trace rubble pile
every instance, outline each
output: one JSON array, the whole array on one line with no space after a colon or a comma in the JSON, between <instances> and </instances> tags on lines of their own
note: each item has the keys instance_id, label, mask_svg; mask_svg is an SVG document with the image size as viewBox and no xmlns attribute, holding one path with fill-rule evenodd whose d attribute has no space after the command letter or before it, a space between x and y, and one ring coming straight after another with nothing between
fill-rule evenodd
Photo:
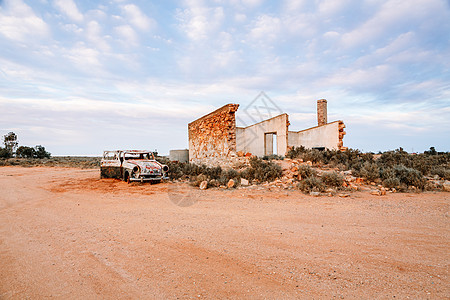
<instances>
[{"instance_id":1,"label":"rubble pile","mask_svg":"<svg viewBox=\"0 0 450 300\"><path fill-rule=\"evenodd\" d=\"M306 191L312 196L330 196L349 197L351 192L361 191L369 193L375 196L384 196L388 194L398 192L397 188L386 188L378 181L369 181L362 177L358 177L353 175L351 170L341 171L336 168L330 168L326 166L313 166L312 161L303 161L303 159L295 159L285 158L282 160L273 160L273 162L279 165L282 169L282 177L273 181L260 182L257 180L252 180L242 177L238 180L230 179L227 184L218 185L215 180L205 180L200 184L199 188L203 190L209 187L218 187L222 189L229 189L236 188L240 189L277 190L289 190L300 189L300 183L309 176L319 178L324 178L326 174L333 173L341 180L337 186L330 186L325 184L323 188ZM430 189L437 190L450 191L450 181L440 179L438 175L433 177L426 177ZM250 165L249 161L253 156L248 153L238 153L239 163L234 165L237 170L244 170ZM301 176L304 171L305 167L311 170L313 175ZM417 187L412 186L407 190L412 191L420 191Z\"/></svg>"}]
</instances>

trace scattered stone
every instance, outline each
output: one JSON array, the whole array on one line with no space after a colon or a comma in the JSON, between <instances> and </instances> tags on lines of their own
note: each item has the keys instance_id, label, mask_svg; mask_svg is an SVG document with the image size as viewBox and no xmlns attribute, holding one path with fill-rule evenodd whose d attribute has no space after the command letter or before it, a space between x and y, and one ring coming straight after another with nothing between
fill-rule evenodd
<instances>
[{"instance_id":1,"label":"scattered stone","mask_svg":"<svg viewBox=\"0 0 450 300\"><path fill-rule=\"evenodd\" d=\"M310 195L315 197L319 197L320 196L320 192L312 192L314 191L310 192Z\"/></svg>"},{"instance_id":2,"label":"scattered stone","mask_svg":"<svg viewBox=\"0 0 450 300\"><path fill-rule=\"evenodd\" d=\"M341 193L337 196L342 197L344 198L345 197L350 197L350 194L345 193Z\"/></svg>"},{"instance_id":3,"label":"scattered stone","mask_svg":"<svg viewBox=\"0 0 450 300\"><path fill-rule=\"evenodd\" d=\"M227 188L228 188L230 189L235 187L235 181L232 179L230 179L227 184Z\"/></svg>"},{"instance_id":4,"label":"scattered stone","mask_svg":"<svg viewBox=\"0 0 450 300\"><path fill-rule=\"evenodd\" d=\"M381 187L380 192L382 196L385 195L386 195L386 189L383 187Z\"/></svg>"},{"instance_id":5,"label":"scattered stone","mask_svg":"<svg viewBox=\"0 0 450 300\"><path fill-rule=\"evenodd\" d=\"M306 164L306 165L311 166L312 166L312 162L311 161L307 161Z\"/></svg>"},{"instance_id":6,"label":"scattered stone","mask_svg":"<svg viewBox=\"0 0 450 300\"><path fill-rule=\"evenodd\" d=\"M200 184L200 190L206 190L207 188L208 182L206 181L202 181Z\"/></svg>"},{"instance_id":7,"label":"scattered stone","mask_svg":"<svg viewBox=\"0 0 450 300\"><path fill-rule=\"evenodd\" d=\"M354 190L354 191L358 191L359 189L359 187L355 185L350 185L350 188Z\"/></svg>"},{"instance_id":8,"label":"scattered stone","mask_svg":"<svg viewBox=\"0 0 450 300\"><path fill-rule=\"evenodd\" d=\"M243 178L241 178L241 182L240 182L242 186L248 186L249 185L249 181L247 179Z\"/></svg>"},{"instance_id":9,"label":"scattered stone","mask_svg":"<svg viewBox=\"0 0 450 300\"><path fill-rule=\"evenodd\" d=\"M362 184L364 182L364 178L359 177L357 178L356 179L356 183L358 184Z\"/></svg>"},{"instance_id":10,"label":"scattered stone","mask_svg":"<svg viewBox=\"0 0 450 300\"><path fill-rule=\"evenodd\" d=\"M372 195L381 196L381 191L376 190L372 190L370 193Z\"/></svg>"},{"instance_id":11,"label":"scattered stone","mask_svg":"<svg viewBox=\"0 0 450 300\"><path fill-rule=\"evenodd\" d=\"M450 181L448 181L446 180L442 185L443 190L449 192L450 192Z\"/></svg>"}]
</instances>

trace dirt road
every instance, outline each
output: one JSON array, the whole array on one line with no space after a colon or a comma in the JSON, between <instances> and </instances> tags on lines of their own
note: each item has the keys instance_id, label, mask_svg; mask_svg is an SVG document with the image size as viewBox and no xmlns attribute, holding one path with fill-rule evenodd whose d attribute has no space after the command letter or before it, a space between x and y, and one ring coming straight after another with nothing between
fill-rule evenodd
<instances>
[{"instance_id":1,"label":"dirt road","mask_svg":"<svg viewBox=\"0 0 450 300\"><path fill-rule=\"evenodd\" d=\"M88 298L207 299L313 299L391 298L450 299L449 264L450 260L449 217L450 193L394 194L382 197L356 193L349 198L306 196L297 191L219 190L202 191L181 184L133 185L110 179L99 180L99 171L74 169L3 167L0 172L0 299L45 298L84 299ZM175 199L183 193L195 203L184 207Z\"/></svg>"}]
</instances>

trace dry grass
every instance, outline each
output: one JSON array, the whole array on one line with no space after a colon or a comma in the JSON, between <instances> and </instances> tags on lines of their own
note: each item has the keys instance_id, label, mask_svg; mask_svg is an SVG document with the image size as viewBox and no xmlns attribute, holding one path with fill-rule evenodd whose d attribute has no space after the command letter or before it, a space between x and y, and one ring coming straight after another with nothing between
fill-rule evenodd
<instances>
[{"instance_id":1,"label":"dry grass","mask_svg":"<svg viewBox=\"0 0 450 300\"><path fill-rule=\"evenodd\" d=\"M100 167L100 157L88 157L66 156L60 157L54 157L41 159L33 158L16 158L0 159L0 166L10 166L33 167L39 166L54 167L68 167L85 169L98 168Z\"/></svg>"}]
</instances>

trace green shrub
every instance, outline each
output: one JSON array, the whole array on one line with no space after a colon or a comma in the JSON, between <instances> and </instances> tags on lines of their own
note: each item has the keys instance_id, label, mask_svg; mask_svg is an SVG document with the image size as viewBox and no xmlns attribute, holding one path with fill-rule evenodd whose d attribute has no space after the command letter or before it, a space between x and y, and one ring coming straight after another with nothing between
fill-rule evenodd
<instances>
[{"instance_id":1,"label":"green shrub","mask_svg":"<svg viewBox=\"0 0 450 300\"><path fill-rule=\"evenodd\" d=\"M361 168L359 171L359 176L364 178L368 180L369 181L374 181L380 177L379 170L379 168L377 164L372 162L367 161L363 163Z\"/></svg>"},{"instance_id":2,"label":"green shrub","mask_svg":"<svg viewBox=\"0 0 450 300\"><path fill-rule=\"evenodd\" d=\"M271 154L273 155L265 155L261 158L264 160L283 160L284 158L285 157L275 154Z\"/></svg>"},{"instance_id":3,"label":"green shrub","mask_svg":"<svg viewBox=\"0 0 450 300\"><path fill-rule=\"evenodd\" d=\"M298 183L297 188L302 191L306 193L313 192L324 192L325 190L325 185L319 177L315 177L311 176L304 179Z\"/></svg>"},{"instance_id":4,"label":"green shrub","mask_svg":"<svg viewBox=\"0 0 450 300\"><path fill-rule=\"evenodd\" d=\"M251 180L255 179L261 182L270 181L276 180L282 176L282 170L280 166L276 164L271 161L265 161L258 158L254 157L250 159L250 166L241 173L241 177Z\"/></svg>"},{"instance_id":5,"label":"green shrub","mask_svg":"<svg viewBox=\"0 0 450 300\"><path fill-rule=\"evenodd\" d=\"M299 165L298 169L299 175L302 177L300 178L305 178L318 175L317 174L317 171L309 166L307 165Z\"/></svg>"},{"instance_id":6,"label":"green shrub","mask_svg":"<svg viewBox=\"0 0 450 300\"><path fill-rule=\"evenodd\" d=\"M236 181L234 182L239 182L239 181L241 174L237 171L233 169L229 169L225 171L224 171L218 180L220 184L225 185L227 184L230 179L232 179Z\"/></svg>"},{"instance_id":7,"label":"green shrub","mask_svg":"<svg viewBox=\"0 0 450 300\"><path fill-rule=\"evenodd\" d=\"M342 187L343 185L344 180L342 175L334 171L330 172L326 172L322 174L322 179L323 183L327 186L336 187Z\"/></svg>"},{"instance_id":8,"label":"green shrub","mask_svg":"<svg viewBox=\"0 0 450 300\"><path fill-rule=\"evenodd\" d=\"M430 171L431 175L437 175L441 178L446 180L450 180L450 168L446 168L446 167L441 166L439 167L435 167Z\"/></svg>"},{"instance_id":9,"label":"green shrub","mask_svg":"<svg viewBox=\"0 0 450 300\"><path fill-rule=\"evenodd\" d=\"M420 189L424 189L426 181L422 174L418 170L410 168L408 168L402 165L398 165L393 168L395 174L395 178L396 176L402 184L403 183L407 186L414 186Z\"/></svg>"},{"instance_id":10,"label":"green shrub","mask_svg":"<svg viewBox=\"0 0 450 300\"><path fill-rule=\"evenodd\" d=\"M400 180L396 177L389 177L385 179L384 179L382 183L384 187L389 188L399 188L401 183L400 184Z\"/></svg>"}]
</instances>

